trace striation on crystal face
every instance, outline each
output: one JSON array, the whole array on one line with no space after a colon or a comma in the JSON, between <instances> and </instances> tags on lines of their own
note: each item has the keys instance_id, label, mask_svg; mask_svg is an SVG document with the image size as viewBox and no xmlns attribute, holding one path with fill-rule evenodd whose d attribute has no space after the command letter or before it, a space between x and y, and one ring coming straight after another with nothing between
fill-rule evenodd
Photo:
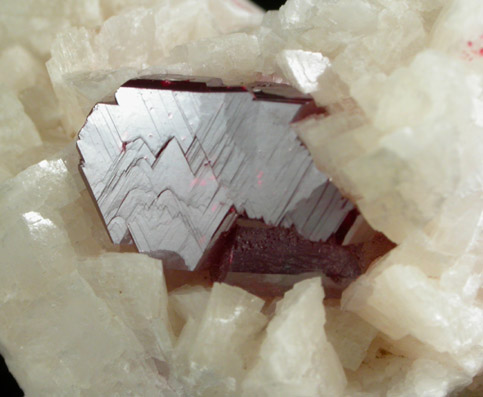
<instances>
[{"instance_id":1,"label":"striation on crystal face","mask_svg":"<svg viewBox=\"0 0 483 397\"><path fill-rule=\"evenodd\" d=\"M316 107L311 98L286 85L270 84L231 87L222 85L220 80L171 76L158 77L128 82L115 93L115 102L100 103L94 107L79 135L77 145L83 159L80 166L99 208L112 240L117 244L135 244L138 250L163 259L165 264L172 267L195 269L206 250L212 246L218 237L231 227L240 213L252 219L263 219L266 224L294 228L305 238L313 241L326 240L337 232L353 207L315 166L309 154L292 129L291 122L312 113L320 113L324 110Z\"/></svg>"}]
</instances>

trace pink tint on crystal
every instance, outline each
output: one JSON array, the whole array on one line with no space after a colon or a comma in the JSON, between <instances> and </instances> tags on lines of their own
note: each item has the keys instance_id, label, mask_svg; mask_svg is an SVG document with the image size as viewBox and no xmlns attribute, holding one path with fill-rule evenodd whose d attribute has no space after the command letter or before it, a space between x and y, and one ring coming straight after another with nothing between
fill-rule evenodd
<instances>
[{"instance_id":1,"label":"pink tint on crystal","mask_svg":"<svg viewBox=\"0 0 483 397\"><path fill-rule=\"evenodd\" d=\"M341 227L353 207L315 166L308 152L292 129L291 123L312 115L323 115L326 109L317 107L311 97L300 93L290 86L268 83L257 83L240 87L224 86L218 79L164 76L159 79L134 80L127 83L116 92L116 103L97 104L79 135L78 147L84 159L81 167L113 241L118 244L136 244L139 251L164 260L166 266L180 267L181 262L192 271L199 265L205 252L216 243L219 236L230 229L238 216L245 214L252 218L264 219L269 226L293 227L308 242L326 241L332 236L341 234L345 227ZM121 154L117 145L115 153L111 152L111 143L122 145ZM230 255L233 261L238 253L235 249ZM116 131L123 131L121 138Z\"/></svg>"}]
</instances>

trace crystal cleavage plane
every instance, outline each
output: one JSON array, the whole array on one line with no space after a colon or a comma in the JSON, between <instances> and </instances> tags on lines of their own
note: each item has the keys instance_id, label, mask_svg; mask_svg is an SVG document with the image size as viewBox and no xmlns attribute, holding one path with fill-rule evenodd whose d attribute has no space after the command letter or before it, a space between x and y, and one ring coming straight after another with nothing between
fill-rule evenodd
<instances>
[{"instance_id":1,"label":"crystal cleavage plane","mask_svg":"<svg viewBox=\"0 0 483 397\"><path fill-rule=\"evenodd\" d=\"M100 211L112 241L116 244L135 244L138 251L162 259L167 267L194 270L205 261L216 241L234 225L240 216L260 220L269 225L293 229L297 235L314 242L324 242L333 236L347 231L348 218L353 219L354 207L315 166L307 150L299 140L291 124L311 114L322 113L325 109L317 108L311 97L302 94L287 85L271 83L259 83L248 86L225 86L217 79L163 75L129 81L116 91L115 100L97 103L79 134L77 145L82 158L80 168Z\"/></svg>"}]
</instances>

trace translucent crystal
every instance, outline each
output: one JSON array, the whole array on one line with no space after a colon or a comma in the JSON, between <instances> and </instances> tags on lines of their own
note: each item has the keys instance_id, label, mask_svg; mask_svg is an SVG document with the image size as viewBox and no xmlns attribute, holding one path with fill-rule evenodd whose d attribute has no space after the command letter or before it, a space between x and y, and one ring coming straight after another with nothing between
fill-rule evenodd
<instances>
[{"instance_id":1,"label":"translucent crystal","mask_svg":"<svg viewBox=\"0 0 483 397\"><path fill-rule=\"evenodd\" d=\"M322 331L325 323L325 312L322 303L324 295L320 279L314 278L297 283L292 290L286 293L282 301L278 302L275 315L267 327L267 334L261 345L258 359L244 382L244 396L291 396L295 395L306 396L342 396L346 383L346 378L340 362L332 346Z\"/></svg>"},{"instance_id":2,"label":"translucent crystal","mask_svg":"<svg viewBox=\"0 0 483 397\"><path fill-rule=\"evenodd\" d=\"M175 301L175 309L185 322L175 348L174 354L176 365L177 376L187 380L185 387L189 395L206 396L211 396L217 393L225 395L240 395L241 387L240 382L244 377L258 346L257 336L266 323L266 318L260 311L264 304L263 300L240 289L223 284L215 283L208 298L203 290L193 289L173 293L170 298ZM195 307L191 305L190 298L200 299ZM196 306L199 310L193 310Z\"/></svg>"},{"instance_id":3,"label":"translucent crystal","mask_svg":"<svg viewBox=\"0 0 483 397\"><path fill-rule=\"evenodd\" d=\"M453 390L458 390L469 384L469 378L457 368L446 362L430 358L421 358L409 359L399 352L393 353L387 350L390 344L382 339L376 338L370 348L364 362L357 372L348 372L349 384L347 390L348 395L360 397L367 396L415 396L419 397L428 396L436 396L445 397Z\"/></svg>"},{"instance_id":4,"label":"translucent crystal","mask_svg":"<svg viewBox=\"0 0 483 397\"><path fill-rule=\"evenodd\" d=\"M0 112L0 166L4 171L6 175L14 175L21 170L23 164L19 156L30 149L35 147L41 145L41 140L38 132L34 124L25 112L24 108L13 91L4 86L0 85L0 109L7 109L9 110Z\"/></svg>"},{"instance_id":5,"label":"translucent crystal","mask_svg":"<svg viewBox=\"0 0 483 397\"><path fill-rule=\"evenodd\" d=\"M1 299L0 316L9 326L0 330L0 344L8 347L6 360L27 394L58 395L59 390L72 390L76 395L81 389L90 393L100 394L131 391L143 394L169 393L170 388L156 369L155 359L162 359L159 341L164 346L170 340L158 332L163 328L163 304L166 309L167 297L158 261L136 255L105 256L97 260L82 258L102 254L102 239L106 248L110 246L106 238L99 235L99 221L87 195L83 195L84 188L76 170L75 163L68 160L76 157L73 148L60 158L44 161L28 169L1 186L0 193L2 216L1 248L3 258L9 258L8 262L2 261L0 283ZM125 266L135 278L113 277L112 265ZM151 310L146 302L154 302ZM123 289L127 297L122 297Z\"/></svg>"},{"instance_id":6,"label":"translucent crystal","mask_svg":"<svg viewBox=\"0 0 483 397\"><path fill-rule=\"evenodd\" d=\"M97 296L105 302L110 309L114 313L132 330L144 349L149 353L160 362L166 362L172 349L173 337L169 324L168 313L168 299L161 261L151 261L148 257L130 253L108 253L96 258L84 258L78 264L78 270L80 274L89 284ZM142 290L142 294L138 293Z\"/></svg>"},{"instance_id":7,"label":"translucent crystal","mask_svg":"<svg viewBox=\"0 0 483 397\"><path fill-rule=\"evenodd\" d=\"M341 310L337 307L325 306L327 322L325 327L328 339L333 346L344 368L354 371L358 369L365 357L371 343L378 333L377 329L366 322L356 315L350 312Z\"/></svg>"},{"instance_id":8,"label":"translucent crystal","mask_svg":"<svg viewBox=\"0 0 483 397\"><path fill-rule=\"evenodd\" d=\"M256 25L261 19L261 10L246 1L230 2L219 0L205 0L201 1L187 0L176 2L159 0L144 3L153 7L132 7L134 2L107 2L106 9L123 9L124 11L107 19L98 32L84 27L66 29L58 35L51 48L52 58L46 63L56 92L61 101L64 128L73 136L81 127L91 108L106 96L111 94L123 83L149 67L165 67L169 64L179 62L166 60L175 47L188 42L220 35L231 31ZM235 56L241 54L231 47L239 42L249 49L257 42L245 40L246 34L239 33L233 36L220 51L233 51L233 65L236 65ZM100 71L115 71L115 75L104 74L97 82L94 95L81 90L83 84L92 78L89 74L78 75L82 72L97 72ZM201 43L189 51L194 70L199 58L210 53ZM204 67L204 75L213 75L215 63L203 61L197 68L200 72ZM244 69L253 68L255 64L252 60ZM171 66L171 70L176 71L176 67ZM212 44L212 50L218 46ZM214 65L207 69L210 63ZM188 61L183 58L180 62Z\"/></svg>"},{"instance_id":9,"label":"translucent crystal","mask_svg":"<svg viewBox=\"0 0 483 397\"><path fill-rule=\"evenodd\" d=\"M439 252L430 251L414 242L409 242L399 246L380 261L355 283L344 292L342 300L343 307L355 312L395 340L399 340L410 335L435 351L447 354L471 376L481 370L481 359L483 352L481 341L482 308L472 292L475 281L467 271L460 274L460 280L465 284L469 294L465 294L459 283L447 284L448 273L469 265L474 265L471 261L460 259L455 263L454 259ZM404 354L408 355L410 350L405 347ZM409 263L417 263L419 267L408 265ZM478 272L473 266L469 269ZM422 353L419 347L417 356ZM459 279L453 275L453 281ZM396 306L398 311L393 311Z\"/></svg>"}]
</instances>

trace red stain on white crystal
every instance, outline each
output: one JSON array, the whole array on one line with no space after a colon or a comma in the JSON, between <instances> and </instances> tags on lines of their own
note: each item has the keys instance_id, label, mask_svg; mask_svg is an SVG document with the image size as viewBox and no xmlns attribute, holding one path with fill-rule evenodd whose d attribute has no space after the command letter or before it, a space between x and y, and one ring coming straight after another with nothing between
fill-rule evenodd
<instances>
[{"instance_id":1,"label":"red stain on white crystal","mask_svg":"<svg viewBox=\"0 0 483 397\"><path fill-rule=\"evenodd\" d=\"M483 57L483 35L480 35L478 39L472 40L468 40L466 43L466 47L463 49L462 56L463 59L470 62L475 60L476 57Z\"/></svg>"},{"instance_id":2,"label":"red stain on white crystal","mask_svg":"<svg viewBox=\"0 0 483 397\"><path fill-rule=\"evenodd\" d=\"M258 186L262 186L263 182L262 180L263 176L263 171L260 171L257 176L258 181L257 182Z\"/></svg>"}]
</instances>

